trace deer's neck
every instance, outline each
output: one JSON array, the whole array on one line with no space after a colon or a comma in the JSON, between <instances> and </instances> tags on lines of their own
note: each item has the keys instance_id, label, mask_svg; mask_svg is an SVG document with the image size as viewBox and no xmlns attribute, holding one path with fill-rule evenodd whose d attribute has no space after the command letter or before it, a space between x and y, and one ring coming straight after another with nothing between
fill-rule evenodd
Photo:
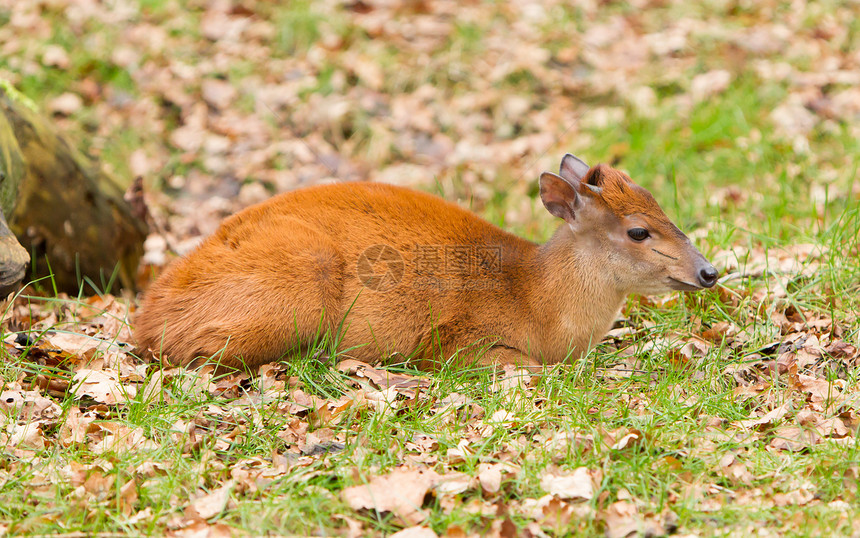
<instances>
[{"instance_id":1,"label":"deer's neck","mask_svg":"<svg viewBox=\"0 0 860 538\"><path fill-rule=\"evenodd\" d=\"M557 363L569 357L575 360L599 343L611 326L624 300L625 293L619 291L612 275L605 272L605 250L578 240L567 225L562 225L548 242L537 249L531 268L534 272L526 299L532 313L532 337L539 341L544 363Z\"/></svg>"}]
</instances>

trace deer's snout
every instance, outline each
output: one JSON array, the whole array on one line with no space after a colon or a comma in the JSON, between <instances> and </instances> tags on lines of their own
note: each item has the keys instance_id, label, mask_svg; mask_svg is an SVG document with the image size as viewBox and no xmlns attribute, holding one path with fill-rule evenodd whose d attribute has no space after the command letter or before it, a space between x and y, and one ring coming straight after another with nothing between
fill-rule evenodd
<instances>
[{"instance_id":1,"label":"deer's snout","mask_svg":"<svg viewBox=\"0 0 860 538\"><path fill-rule=\"evenodd\" d=\"M699 270L698 277L698 281L700 285L704 287L709 288L713 287L717 280L719 273L716 268L709 264L708 264Z\"/></svg>"}]
</instances>

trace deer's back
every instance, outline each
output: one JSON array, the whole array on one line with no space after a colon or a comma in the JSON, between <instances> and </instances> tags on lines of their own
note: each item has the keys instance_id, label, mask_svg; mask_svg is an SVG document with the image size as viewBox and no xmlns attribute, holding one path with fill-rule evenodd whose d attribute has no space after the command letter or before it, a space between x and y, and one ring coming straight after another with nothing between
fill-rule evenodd
<instances>
[{"instance_id":1,"label":"deer's back","mask_svg":"<svg viewBox=\"0 0 860 538\"><path fill-rule=\"evenodd\" d=\"M299 221L331 237L345 257L357 256L369 246L380 244L410 250L416 245L505 244L517 248L529 248L532 244L502 230L457 205L430 194L381 183L356 182L323 185L285 193L243 211L225 220L212 239L222 241L237 235L252 240L266 241L265 237L255 237L255 231L269 229L266 223L274 219L286 217Z\"/></svg>"}]
</instances>

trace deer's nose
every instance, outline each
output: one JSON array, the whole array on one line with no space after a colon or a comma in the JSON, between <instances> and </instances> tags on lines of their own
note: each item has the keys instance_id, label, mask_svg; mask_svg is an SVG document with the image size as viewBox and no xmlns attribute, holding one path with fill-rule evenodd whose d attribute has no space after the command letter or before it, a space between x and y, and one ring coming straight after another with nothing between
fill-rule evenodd
<instances>
[{"instance_id":1,"label":"deer's nose","mask_svg":"<svg viewBox=\"0 0 860 538\"><path fill-rule=\"evenodd\" d=\"M698 277L699 283L704 287L708 288L713 287L717 280L719 274L717 270L713 266L709 265L700 270Z\"/></svg>"}]
</instances>

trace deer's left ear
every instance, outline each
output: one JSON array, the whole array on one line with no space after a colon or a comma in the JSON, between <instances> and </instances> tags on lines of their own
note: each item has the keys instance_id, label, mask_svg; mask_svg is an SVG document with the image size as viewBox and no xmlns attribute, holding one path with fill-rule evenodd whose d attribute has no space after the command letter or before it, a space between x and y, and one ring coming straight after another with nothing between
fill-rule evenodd
<instances>
[{"instance_id":1,"label":"deer's left ear","mask_svg":"<svg viewBox=\"0 0 860 538\"><path fill-rule=\"evenodd\" d=\"M559 175L569 182L571 183L580 182L587 174L590 168L586 163L577 157L571 154L566 154L563 158L560 167Z\"/></svg>"}]
</instances>

